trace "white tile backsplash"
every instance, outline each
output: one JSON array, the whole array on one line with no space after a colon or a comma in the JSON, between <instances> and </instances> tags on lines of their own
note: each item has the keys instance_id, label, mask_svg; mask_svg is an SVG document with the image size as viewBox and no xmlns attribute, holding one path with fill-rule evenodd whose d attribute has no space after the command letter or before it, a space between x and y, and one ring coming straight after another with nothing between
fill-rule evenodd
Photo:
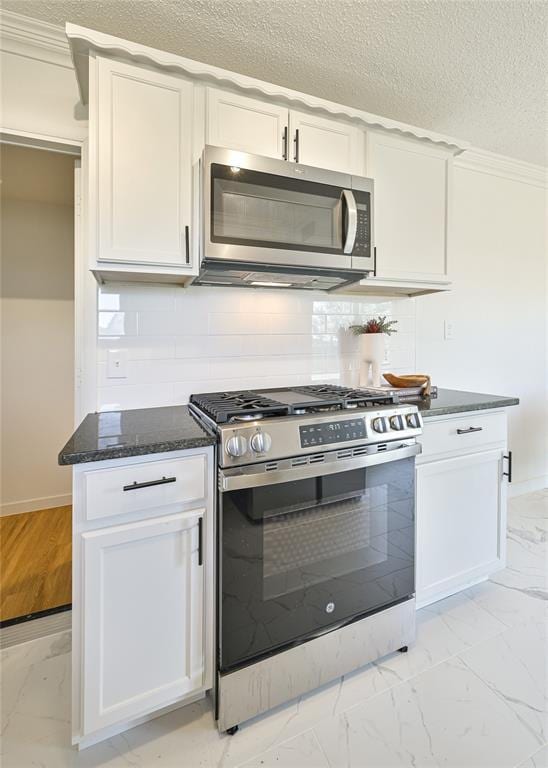
<instances>
[{"instance_id":1,"label":"white tile backsplash","mask_svg":"<svg viewBox=\"0 0 548 768\"><path fill-rule=\"evenodd\" d=\"M382 313L398 321L398 333L388 339L384 369L396 372L412 372L415 368L415 304L413 299L387 299L338 297L320 293L219 288L110 284L99 289L98 335L98 389L100 410L146 407L185 403L193 392L328 382L356 386L359 378L359 340L347 331L349 326ZM108 378L106 360L109 349L128 349L128 378Z\"/></svg>"}]
</instances>

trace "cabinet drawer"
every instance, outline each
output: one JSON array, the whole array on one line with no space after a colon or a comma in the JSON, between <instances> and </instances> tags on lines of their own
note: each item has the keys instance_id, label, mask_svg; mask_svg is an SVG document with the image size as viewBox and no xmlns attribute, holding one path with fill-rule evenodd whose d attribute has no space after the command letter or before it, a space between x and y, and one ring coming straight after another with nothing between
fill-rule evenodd
<instances>
[{"instance_id":1,"label":"cabinet drawer","mask_svg":"<svg viewBox=\"0 0 548 768\"><path fill-rule=\"evenodd\" d=\"M460 452L466 452L480 448L485 445L506 442L506 415L502 413L484 413L470 412L438 421L424 420L424 431L419 439L422 446L422 457L440 454Z\"/></svg>"},{"instance_id":2,"label":"cabinet drawer","mask_svg":"<svg viewBox=\"0 0 548 768\"><path fill-rule=\"evenodd\" d=\"M164 507L179 503L185 503L205 498L206 492L206 457L202 455L194 455L187 458L139 463L126 466L85 472L83 480L87 520L91 520Z\"/></svg>"}]
</instances>

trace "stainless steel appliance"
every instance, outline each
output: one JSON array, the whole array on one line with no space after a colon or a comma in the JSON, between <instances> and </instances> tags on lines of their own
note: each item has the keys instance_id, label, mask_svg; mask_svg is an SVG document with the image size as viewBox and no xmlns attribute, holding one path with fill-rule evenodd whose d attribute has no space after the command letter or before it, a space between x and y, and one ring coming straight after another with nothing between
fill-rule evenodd
<instances>
[{"instance_id":1,"label":"stainless steel appliance","mask_svg":"<svg viewBox=\"0 0 548 768\"><path fill-rule=\"evenodd\" d=\"M218 435L218 579L216 711L219 729L233 732L241 722L398 649L404 649L414 638L415 619L414 580L414 466L422 424L416 405L399 405L396 398L367 391L330 386L313 385L283 389L191 395L190 409Z\"/></svg>"},{"instance_id":2,"label":"stainless steel appliance","mask_svg":"<svg viewBox=\"0 0 548 768\"><path fill-rule=\"evenodd\" d=\"M373 227L373 180L227 149L206 146L201 162L201 269L195 284L265 286L327 290L360 280L374 270Z\"/></svg>"}]
</instances>

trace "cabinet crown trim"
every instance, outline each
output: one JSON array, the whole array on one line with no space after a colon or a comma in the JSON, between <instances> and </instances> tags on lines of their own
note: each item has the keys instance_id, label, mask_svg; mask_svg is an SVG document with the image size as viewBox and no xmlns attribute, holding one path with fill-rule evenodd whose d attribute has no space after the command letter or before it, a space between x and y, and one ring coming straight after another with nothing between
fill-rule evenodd
<instances>
[{"instance_id":1,"label":"cabinet crown trim","mask_svg":"<svg viewBox=\"0 0 548 768\"><path fill-rule=\"evenodd\" d=\"M461 154L455 162L456 167L493 175L545 188L548 186L548 171L544 167L488 151L472 148Z\"/></svg>"},{"instance_id":2,"label":"cabinet crown trim","mask_svg":"<svg viewBox=\"0 0 548 768\"><path fill-rule=\"evenodd\" d=\"M62 27L17 13L5 10L0 10L1 40L0 49L5 52L28 57L72 69L70 48Z\"/></svg>"},{"instance_id":3,"label":"cabinet crown trim","mask_svg":"<svg viewBox=\"0 0 548 768\"><path fill-rule=\"evenodd\" d=\"M128 41L67 22L65 29L71 50L83 105L88 103L89 89L88 56L93 53L106 54L139 64L158 67L173 73L178 73L201 80L206 83L237 89L245 93L283 102L293 107L303 107L332 117L352 120L367 126L387 130L451 148L454 154L458 154L471 146L467 142L383 117L260 80L143 45Z\"/></svg>"}]
</instances>

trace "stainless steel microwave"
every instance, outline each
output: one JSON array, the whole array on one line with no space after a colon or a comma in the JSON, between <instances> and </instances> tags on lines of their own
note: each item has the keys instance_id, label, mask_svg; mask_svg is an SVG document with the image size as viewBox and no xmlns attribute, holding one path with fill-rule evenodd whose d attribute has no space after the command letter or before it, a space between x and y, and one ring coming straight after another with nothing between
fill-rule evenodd
<instances>
[{"instance_id":1,"label":"stainless steel microwave","mask_svg":"<svg viewBox=\"0 0 548 768\"><path fill-rule=\"evenodd\" d=\"M360 280L374 270L373 227L373 180L332 171L211 146L206 146L201 163L201 270L196 282L201 284L291 287L327 290Z\"/></svg>"}]
</instances>

